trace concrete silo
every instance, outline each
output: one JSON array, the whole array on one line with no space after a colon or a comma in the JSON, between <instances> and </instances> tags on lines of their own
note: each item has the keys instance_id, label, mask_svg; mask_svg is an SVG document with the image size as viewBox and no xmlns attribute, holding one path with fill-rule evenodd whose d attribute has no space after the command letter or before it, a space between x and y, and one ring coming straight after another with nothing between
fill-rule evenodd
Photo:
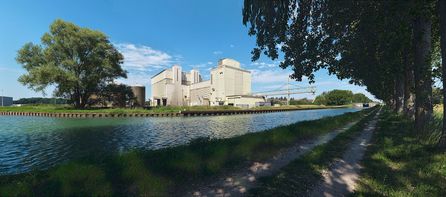
<instances>
[{"instance_id":1,"label":"concrete silo","mask_svg":"<svg viewBox=\"0 0 446 197\"><path fill-rule=\"evenodd\" d=\"M141 85L133 85L135 86L131 86L132 91L134 95L136 98L136 103L137 105L142 107L145 106L145 86Z\"/></svg>"}]
</instances>

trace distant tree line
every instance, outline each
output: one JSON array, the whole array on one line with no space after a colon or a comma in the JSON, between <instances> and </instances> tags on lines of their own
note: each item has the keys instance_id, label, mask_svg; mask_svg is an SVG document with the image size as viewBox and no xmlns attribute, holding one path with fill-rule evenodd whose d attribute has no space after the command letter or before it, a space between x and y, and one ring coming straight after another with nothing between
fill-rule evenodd
<instances>
[{"instance_id":1,"label":"distant tree line","mask_svg":"<svg viewBox=\"0 0 446 197\"><path fill-rule=\"evenodd\" d=\"M346 90L333 90L328 92L324 92L320 95L316 97L314 103L322 105L343 105L355 103L367 103L372 102L372 100L368 98L368 97L361 93L359 93L353 94L352 91Z\"/></svg>"},{"instance_id":2,"label":"distant tree line","mask_svg":"<svg viewBox=\"0 0 446 197\"><path fill-rule=\"evenodd\" d=\"M313 100L305 98L300 99L290 98L290 105L307 105L311 104L326 105L343 105L355 103L368 103L373 101L365 95L361 93L356 93L355 95L352 91L346 90L331 90L333 91L324 92L320 95L319 95ZM267 99L272 105L277 104L286 104L287 100L287 97L271 97Z\"/></svg>"},{"instance_id":3,"label":"distant tree line","mask_svg":"<svg viewBox=\"0 0 446 197\"><path fill-rule=\"evenodd\" d=\"M69 99L59 98L47 98L37 97L34 97L30 98L22 98L18 100L13 101L14 104L69 104L70 102L70 100Z\"/></svg>"}]
</instances>

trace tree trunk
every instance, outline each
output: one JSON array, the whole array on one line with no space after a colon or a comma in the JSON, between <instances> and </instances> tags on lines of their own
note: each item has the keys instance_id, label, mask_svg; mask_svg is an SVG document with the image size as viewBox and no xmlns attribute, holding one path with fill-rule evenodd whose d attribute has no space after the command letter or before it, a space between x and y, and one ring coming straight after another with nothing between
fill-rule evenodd
<instances>
[{"instance_id":1,"label":"tree trunk","mask_svg":"<svg viewBox=\"0 0 446 197\"><path fill-rule=\"evenodd\" d=\"M443 97L443 123L442 132L439 143L440 148L445 149L446 149L446 120L445 116L446 112L446 80L446 0L439 0L438 3L438 7L440 22L440 45L441 49L442 67L442 77L443 87L442 91Z\"/></svg>"},{"instance_id":2,"label":"tree trunk","mask_svg":"<svg viewBox=\"0 0 446 197\"><path fill-rule=\"evenodd\" d=\"M414 101L415 97L413 92L414 88L414 77L413 66L410 60L409 59L408 51L407 51L404 56L404 62L405 66L404 73L404 92L403 105L403 109L405 116L414 119Z\"/></svg>"},{"instance_id":3,"label":"tree trunk","mask_svg":"<svg viewBox=\"0 0 446 197\"><path fill-rule=\"evenodd\" d=\"M399 74L397 75L397 79L395 82L395 112L398 113L402 113L403 111L404 93L404 74Z\"/></svg>"},{"instance_id":4,"label":"tree trunk","mask_svg":"<svg viewBox=\"0 0 446 197\"><path fill-rule=\"evenodd\" d=\"M414 54L414 69L415 91L415 127L417 131L424 131L427 124L430 119L431 119L433 111L432 100L432 74L430 62L431 50L432 50L431 39L432 41L431 34L432 23L429 17L420 15L415 18L414 25L414 45L415 49Z\"/></svg>"}]
</instances>

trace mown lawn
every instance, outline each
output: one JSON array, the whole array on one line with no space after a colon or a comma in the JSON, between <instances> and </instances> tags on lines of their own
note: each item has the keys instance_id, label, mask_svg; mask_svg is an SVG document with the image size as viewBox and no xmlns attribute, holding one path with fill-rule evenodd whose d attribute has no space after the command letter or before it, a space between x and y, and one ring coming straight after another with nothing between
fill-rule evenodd
<instances>
[{"instance_id":1,"label":"mown lawn","mask_svg":"<svg viewBox=\"0 0 446 197\"><path fill-rule=\"evenodd\" d=\"M427 196L431 197L438 196L446 196L446 152L438 149L436 145L441 127L441 115L439 109L435 118L430 127L430 132L424 133L420 133L414 130L412 121L389 112L385 114L373 139L373 144L367 152L363 162L364 168L361 178L358 190L353 196Z\"/></svg>"},{"instance_id":2,"label":"mown lawn","mask_svg":"<svg viewBox=\"0 0 446 197\"><path fill-rule=\"evenodd\" d=\"M301 122L286 126L279 127L263 132L248 134L234 138L209 141L205 139L196 140L188 145L153 151L131 152L105 158L86 158L66 163L45 171L36 171L24 174L0 177L0 196L121 196L158 196L173 195L180 190L185 188L195 181L222 173L238 167L249 161L255 161L269 158L283 148L288 147L300 140L310 139L346 125L348 123L363 118L371 109L310 121Z\"/></svg>"}]
</instances>

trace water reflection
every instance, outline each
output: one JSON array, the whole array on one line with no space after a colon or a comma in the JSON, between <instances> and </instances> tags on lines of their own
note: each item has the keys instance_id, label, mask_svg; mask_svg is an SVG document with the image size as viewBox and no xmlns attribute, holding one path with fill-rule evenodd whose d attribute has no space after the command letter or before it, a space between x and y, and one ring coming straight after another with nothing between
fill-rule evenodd
<instances>
[{"instance_id":1,"label":"water reflection","mask_svg":"<svg viewBox=\"0 0 446 197\"><path fill-rule=\"evenodd\" d=\"M295 111L261 114L252 114L225 116L188 117L164 117L142 118L110 118L88 119L77 119L34 117L0 116L0 174L11 174L24 172L34 169L44 169L65 161L90 155L101 156L112 153L124 152L133 149L156 149L185 144L198 137L221 138L228 138L251 132L257 132L283 125L294 123L300 121L317 119L326 116L332 116L350 112L357 111L357 109L326 109L322 110Z\"/></svg>"}]
</instances>

